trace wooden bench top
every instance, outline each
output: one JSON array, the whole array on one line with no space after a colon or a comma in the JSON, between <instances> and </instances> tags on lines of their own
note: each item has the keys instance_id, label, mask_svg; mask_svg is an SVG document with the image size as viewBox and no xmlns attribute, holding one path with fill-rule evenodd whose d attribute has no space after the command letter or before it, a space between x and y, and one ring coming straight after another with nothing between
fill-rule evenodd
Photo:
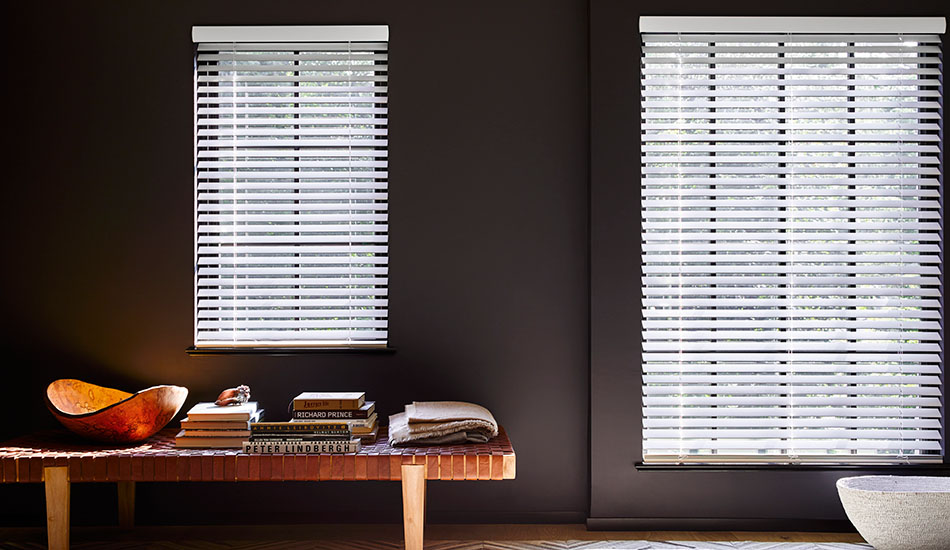
<instances>
[{"instance_id":1,"label":"wooden bench top","mask_svg":"<svg viewBox=\"0 0 950 550\"><path fill-rule=\"evenodd\" d=\"M486 443L416 447L393 447L389 445L387 429L381 426L377 443L363 445L359 453L341 454L246 454L236 449L180 449L175 447L174 438L178 428L165 429L140 444L111 447L98 443L86 443L64 430L41 432L0 443L0 482L42 482L44 466L67 466L70 482L161 481L318 481L335 480L358 481L371 480L392 481L401 479L401 464L425 464L426 480L499 480L515 478L515 453L504 428L499 428L499 435Z\"/></svg>"}]
</instances>

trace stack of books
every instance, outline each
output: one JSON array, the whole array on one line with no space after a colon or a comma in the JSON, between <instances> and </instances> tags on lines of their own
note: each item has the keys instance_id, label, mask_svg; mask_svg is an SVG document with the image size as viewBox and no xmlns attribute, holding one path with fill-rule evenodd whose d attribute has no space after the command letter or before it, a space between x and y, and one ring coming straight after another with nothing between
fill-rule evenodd
<instances>
[{"instance_id":1,"label":"stack of books","mask_svg":"<svg viewBox=\"0 0 950 550\"><path fill-rule=\"evenodd\" d=\"M365 445L375 442L378 432L378 424L374 401L366 401L365 392L303 392L294 398L292 405L292 423L306 423L320 425L346 424L354 438L359 438Z\"/></svg>"},{"instance_id":2,"label":"stack of books","mask_svg":"<svg viewBox=\"0 0 950 550\"><path fill-rule=\"evenodd\" d=\"M176 446L184 448L241 448L251 435L250 423L260 421L264 409L258 409L257 402L250 402L238 405L217 406L212 402L201 402L192 407L181 422L181 430L176 437Z\"/></svg>"},{"instance_id":3,"label":"stack of books","mask_svg":"<svg viewBox=\"0 0 950 550\"><path fill-rule=\"evenodd\" d=\"M243 452L255 454L306 454L327 453L334 454L359 452L360 448L360 440L352 436L348 425L341 423L277 422L257 422L250 425L250 438L242 444Z\"/></svg>"}]
</instances>

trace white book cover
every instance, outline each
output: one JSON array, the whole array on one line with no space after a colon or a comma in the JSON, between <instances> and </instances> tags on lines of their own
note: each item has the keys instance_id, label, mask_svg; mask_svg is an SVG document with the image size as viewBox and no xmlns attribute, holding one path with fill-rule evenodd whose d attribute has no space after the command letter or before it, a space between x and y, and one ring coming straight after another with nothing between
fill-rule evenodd
<instances>
[{"instance_id":1,"label":"white book cover","mask_svg":"<svg viewBox=\"0 0 950 550\"><path fill-rule=\"evenodd\" d=\"M250 402L238 405L217 406L212 402L200 402L195 405L188 411L187 416L189 420L250 420L257 412L257 402Z\"/></svg>"}]
</instances>

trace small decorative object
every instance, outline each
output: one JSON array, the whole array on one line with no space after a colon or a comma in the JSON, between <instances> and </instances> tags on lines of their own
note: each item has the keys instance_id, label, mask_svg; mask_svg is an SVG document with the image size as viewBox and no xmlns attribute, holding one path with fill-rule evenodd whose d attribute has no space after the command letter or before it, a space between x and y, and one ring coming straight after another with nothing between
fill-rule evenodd
<instances>
[{"instance_id":1,"label":"small decorative object","mask_svg":"<svg viewBox=\"0 0 950 550\"><path fill-rule=\"evenodd\" d=\"M84 437L110 443L132 443L146 439L162 429L179 411L188 394L187 388L170 385L156 386L142 390L134 394L73 379L60 379L51 383L46 390L46 405L56 419L71 431Z\"/></svg>"},{"instance_id":2,"label":"small decorative object","mask_svg":"<svg viewBox=\"0 0 950 550\"><path fill-rule=\"evenodd\" d=\"M898 476L861 476L838 479L836 486L845 512L862 537L877 550L947 550L950 545L950 477Z\"/></svg>"},{"instance_id":3,"label":"small decorative object","mask_svg":"<svg viewBox=\"0 0 950 550\"><path fill-rule=\"evenodd\" d=\"M250 388L246 385L239 385L239 386L222 391L215 402L215 405L219 406L223 406L248 403L250 396Z\"/></svg>"}]
</instances>

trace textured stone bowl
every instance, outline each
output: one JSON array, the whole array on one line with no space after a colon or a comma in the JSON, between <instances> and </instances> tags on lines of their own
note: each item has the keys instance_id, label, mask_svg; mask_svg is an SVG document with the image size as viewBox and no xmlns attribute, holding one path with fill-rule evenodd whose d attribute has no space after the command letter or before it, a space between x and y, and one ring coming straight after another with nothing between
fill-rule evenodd
<instances>
[{"instance_id":1,"label":"textured stone bowl","mask_svg":"<svg viewBox=\"0 0 950 550\"><path fill-rule=\"evenodd\" d=\"M179 411L189 393L185 387L165 385L148 388L134 394L73 379L59 379L50 384L46 392L46 404L51 413L69 430L84 437L109 443L131 443L144 440L163 428Z\"/></svg>"},{"instance_id":2,"label":"textured stone bowl","mask_svg":"<svg viewBox=\"0 0 950 550\"><path fill-rule=\"evenodd\" d=\"M837 483L838 492L846 514L863 538L877 550L950 550L950 477L892 476L862 476L839 479Z\"/></svg>"}]
</instances>

